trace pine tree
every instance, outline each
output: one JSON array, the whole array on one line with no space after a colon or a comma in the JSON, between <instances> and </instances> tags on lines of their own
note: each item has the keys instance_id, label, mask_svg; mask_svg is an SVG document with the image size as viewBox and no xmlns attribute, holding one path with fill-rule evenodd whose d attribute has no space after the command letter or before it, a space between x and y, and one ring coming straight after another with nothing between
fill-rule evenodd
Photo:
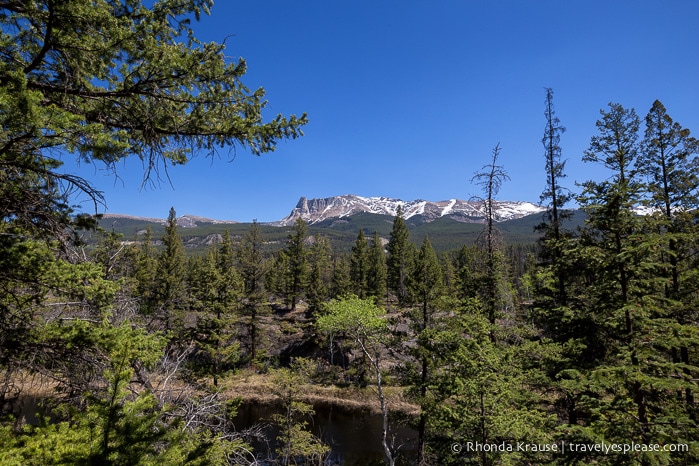
<instances>
[{"instance_id":1,"label":"pine tree","mask_svg":"<svg viewBox=\"0 0 699 466\"><path fill-rule=\"evenodd\" d=\"M465 445L465 441L481 445L492 444L515 445L519 442L549 444L554 443L555 417L548 413L545 399L540 394L547 389L539 384L545 379L541 368L547 365L547 348L541 341L531 342L521 332L490 324L477 298L463 301L458 311L448 308L434 318L430 327L419 335L419 343L429 357L429 388L421 401L421 409L426 413L428 441L423 455L428 464L452 465L475 464L479 465L512 464L554 464L559 454L550 452L525 452L515 448L511 451L485 448L470 450L465 447L455 455L449 452L452 445ZM494 333L500 334L496 340L491 337Z\"/></svg>"},{"instance_id":2,"label":"pine tree","mask_svg":"<svg viewBox=\"0 0 699 466\"><path fill-rule=\"evenodd\" d=\"M374 232L371 246L369 250L368 261L367 295L374 297L378 300L386 299L386 281L387 277L386 260L383 243L377 232Z\"/></svg>"},{"instance_id":3,"label":"pine tree","mask_svg":"<svg viewBox=\"0 0 699 466\"><path fill-rule=\"evenodd\" d=\"M103 163L113 170L122 159L133 157L143 160L147 176L156 176L163 166L187 163L192 152L214 153L218 148L242 144L256 154L271 152L279 140L301 136L306 117L261 118L266 102L262 88L250 92L241 82L247 68L243 59L231 63L224 52L224 43L203 43L194 36L190 21L210 12L211 2L159 0L148 4L116 2L87 3L77 0L37 2L29 4L6 2L0 4L0 24L3 36L1 44L0 91L1 112L0 159L3 180L0 184L0 214L3 219L12 218L29 230L63 238L71 222L68 195L71 190L81 191L97 203L104 201L100 193L83 178L61 171L60 154L72 153L83 162Z\"/></svg>"},{"instance_id":4,"label":"pine tree","mask_svg":"<svg viewBox=\"0 0 699 466\"><path fill-rule=\"evenodd\" d=\"M414 333L418 336L418 347L416 353L420 366L420 375L417 383L419 400L423 402L426 398L429 386L430 376L429 372L430 368L429 360L431 357L429 349L425 347L425 336L434 324L432 315L434 303L441 294L442 290L442 282L441 269L435 252L427 236L426 236L417 255L413 269L413 277L412 281L415 300L420 306L419 315L415 309L412 316ZM417 455L418 465L426 465L425 450L428 416L427 410L422 409L418 423L418 448Z\"/></svg>"},{"instance_id":5,"label":"pine tree","mask_svg":"<svg viewBox=\"0 0 699 466\"><path fill-rule=\"evenodd\" d=\"M263 239L259 226L255 220L244 235L237 250L237 263L243 281L242 298L242 312L246 320L244 324L247 330L250 359L254 361L257 357L257 351L260 345L259 330L259 318L268 312L268 307L266 303L264 278L268 268L267 263L262 252Z\"/></svg>"},{"instance_id":6,"label":"pine tree","mask_svg":"<svg viewBox=\"0 0 699 466\"><path fill-rule=\"evenodd\" d=\"M187 310L186 267L186 259L183 242L178 232L176 213L172 207L168 216L163 243L165 248L158 258L158 278L159 288L157 297L158 301L157 317L163 325L165 330L181 334L184 329L185 314Z\"/></svg>"},{"instance_id":7,"label":"pine tree","mask_svg":"<svg viewBox=\"0 0 699 466\"><path fill-rule=\"evenodd\" d=\"M697 321L697 314L694 300L690 296L694 294L694 288L689 282L694 274L697 231L695 210L699 205L699 177L697 173L699 166L699 142L690 135L690 130L673 121L660 101L656 100L645 118L646 128L638 160L640 174L646 176L650 199L646 202L655 212L645 217L652 223L647 234L655 237L660 255L658 259L662 265L658 275L664 278L663 295L668 301L666 307L679 326L694 325ZM673 362L683 364L683 376L690 380L698 364L697 360L691 360L689 346L694 346L698 343L690 338L678 347L672 347L670 351ZM696 423L697 415L694 400L694 390L688 386L684 391L688 413Z\"/></svg>"},{"instance_id":8,"label":"pine tree","mask_svg":"<svg viewBox=\"0 0 699 466\"><path fill-rule=\"evenodd\" d=\"M667 297L679 297L680 292L679 273L679 263L690 254L692 248L688 246L685 233L691 233L692 225L691 211L699 206L699 176L696 172L699 168L699 160L696 156L699 152L699 142L690 135L690 131L672 120L662 103L656 99L645 119L646 128L641 150L638 160L639 172L647 178L650 197L648 205L659 212L661 229L667 240L668 253L665 261L669 263L671 284L667 291Z\"/></svg>"},{"instance_id":9,"label":"pine tree","mask_svg":"<svg viewBox=\"0 0 699 466\"><path fill-rule=\"evenodd\" d=\"M140 241L136 254L136 264L134 274L134 278L136 282L136 295L139 299L140 309L141 313L148 316L153 316L157 308L157 297L159 285L157 280L158 264L157 253L153 244L152 229L148 226L145 233Z\"/></svg>"},{"instance_id":10,"label":"pine tree","mask_svg":"<svg viewBox=\"0 0 699 466\"><path fill-rule=\"evenodd\" d=\"M556 115L553 104L553 92L552 88L546 88L546 106L545 110L546 126L542 140L545 150L546 187L542 193L540 200L542 204L547 203L547 210L545 216L545 222L537 227L545 235L542 239L542 257L549 262L557 279L557 287L553 306L565 306L567 301L565 285L567 272L562 265L562 249L563 229L562 222L571 216L570 211L564 210L565 206L572 198L571 194L561 185L562 179L566 176L564 172L565 161L561 161L561 155L560 138L565 129Z\"/></svg>"},{"instance_id":11,"label":"pine tree","mask_svg":"<svg viewBox=\"0 0 699 466\"><path fill-rule=\"evenodd\" d=\"M333 269L332 275L331 298L339 299L351 293L352 287L352 283L350 277L350 267L348 258L344 256L339 256L337 255L333 257L332 265Z\"/></svg>"},{"instance_id":12,"label":"pine tree","mask_svg":"<svg viewBox=\"0 0 699 466\"><path fill-rule=\"evenodd\" d=\"M387 246L387 285L389 290L395 295L398 300L399 305L405 305L408 301L408 286L409 268L411 260L410 251L411 253L409 238L410 234L404 219L402 208L399 204L394 220L392 229Z\"/></svg>"},{"instance_id":13,"label":"pine tree","mask_svg":"<svg viewBox=\"0 0 699 466\"><path fill-rule=\"evenodd\" d=\"M483 273L482 295L488 320L493 325L499 316L500 309L505 306L507 299L505 288L506 275L504 258L499 230L495 227L497 202L496 198L503 182L510 179L503 166L496 164L501 151L498 143L492 151L492 162L482 167L481 172L475 174L472 180L482 187L484 194L482 200L485 213L485 228L483 233L485 246L485 265Z\"/></svg>"},{"instance_id":14,"label":"pine tree","mask_svg":"<svg viewBox=\"0 0 699 466\"><path fill-rule=\"evenodd\" d=\"M193 338L202 354L205 368L204 373L213 377L214 386L218 386L219 377L227 371L232 369L239 359L240 354L235 327L239 319L239 302L242 294L243 282L233 263L233 251L230 235L227 230L220 247L216 244L212 245L204 257L191 258L188 265L191 308L195 313L197 320Z\"/></svg>"},{"instance_id":15,"label":"pine tree","mask_svg":"<svg viewBox=\"0 0 699 466\"><path fill-rule=\"evenodd\" d=\"M296 464L300 460L305 464L326 464L327 458L330 448L308 430L308 420L315 412L313 406L303 401L302 397L304 386L308 381L308 366L312 361L298 358L291 362L291 368L282 368L273 370L273 393L280 399L282 412L273 416L273 421L279 428L277 439L279 446L277 450L281 464Z\"/></svg>"},{"instance_id":16,"label":"pine tree","mask_svg":"<svg viewBox=\"0 0 699 466\"><path fill-rule=\"evenodd\" d=\"M306 223L303 219L298 218L292 227L292 232L288 235L286 245L284 250L288 259L288 275L289 273L287 296L291 311L295 311L298 300L302 294L306 283L308 270L307 265L307 250L305 244L308 232Z\"/></svg>"},{"instance_id":17,"label":"pine tree","mask_svg":"<svg viewBox=\"0 0 699 466\"><path fill-rule=\"evenodd\" d=\"M474 298L478 295L479 289L479 270L483 269L480 267L482 252L476 245L463 245L457 252L453 260L453 266L455 270L455 282L456 291L455 295L458 299L463 300Z\"/></svg>"},{"instance_id":18,"label":"pine tree","mask_svg":"<svg viewBox=\"0 0 699 466\"><path fill-rule=\"evenodd\" d=\"M584 190L577 199L588 218L579 238L566 254L573 259L582 286L573 290L570 282L571 315L555 328L558 334L550 335L559 341L572 340L578 343L570 346L572 353L567 355L572 364L564 374L574 374L572 378L562 376L562 385L571 425L580 412L590 409L584 401L590 391L596 390L586 385L578 386L573 382L579 380L577 374L598 366L625 341L617 336L633 334L633 322L630 304L633 275L638 272L639 250L630 251L631 237L638 234L638 222L632 208L640 200L641 188L634 169L638 148L637 144L639 121L633 109L627 110L619 104L609 104L609 111L601 111L601 117L596 124L599 134L591 138L590 147L583 156L584 161L602 163L613 175L604 182L587 181L583 184ZM587 349L577 355L580 347Z\"/></svg>"},{"instance_id":19,"label":"pine tree","mask_svg":"<svg viewBox=\"0 0 699 466\"><path fill-rule=\"evenodd\" d=\"M285 306L290 307L291 303L290 299L291 295L291 277L288 253L283 249L281 249L274 258L272 265L265 276L265 287L279 296L283 298Z\"/></svg>"},{"instance_id":20,"label":"pine tree","mask_svg":"<svg viewBox=\"0 0 699 466\"><path fill-rule=\"evenodd\" d=\"M330 298L332 275L332 268L331 264L332 252L330 241L323 235L315 234L313 243L309 249L308 262L309 260L309 268L308 289L306 294L309 304L309 312L316 313L322 308L322 304Z\"/></svg>"},{"instance_id":21,"label":"pine tree","mask_svg":"<svg viewBox=\"0 0 699 466\"><path fill-rule=\"evenodd\" d=\"M697 433L689 411L677 395L692 387L690 375L683 369L690 369L671 357L672 348L695 344L696 331L668 319L672 305L665 295L662 283L663 269L657 231L647 218L636 214L634 208L641 203L646 188L639 178L637 165L639 120L634 111L617 104L611 104L597 124L600 134L592 139L584 160L600 162L612 171L612 176L604 182L586 182L579 202L589 217L580 238L567 254L576 258L586 282L584 288L575 289L575 311L593 324L584 335L578 335L580 341L588 346L587 365L579 361L560 373L561 386L577 407L589 417L590 435L601 435L610 441L633 441L641 443L665 443L691 439ZM636 462L643 465L667 464L673 455L666 452L645 452L635 457L622 454L615 461Z\"/></svg>"},{"instance_id":22,"label":"pine tree","mask_svg":"<svg viewBox=\"0 0 699 466\"><path fill-rule=\"evenodd\" d=\"M369 250L368 243L364 234L364 231L360 229L355 244L353 245L350 260L350 278L352 282L353 293L362 299L367 296L368 288L369 260Z\"/></svg>"}]
</instances>

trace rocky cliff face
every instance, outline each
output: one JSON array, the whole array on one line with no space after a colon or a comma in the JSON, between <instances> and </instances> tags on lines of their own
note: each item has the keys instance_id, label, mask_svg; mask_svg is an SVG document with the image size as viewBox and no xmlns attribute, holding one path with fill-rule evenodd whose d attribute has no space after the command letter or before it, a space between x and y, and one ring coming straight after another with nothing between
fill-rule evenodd
<instances>
[{"instance_id":1,"label":"rocky cliff face","mask_svg":"<svg viewBox=\"0 0 699 466\"><path fill-rule=\"evenodd\" d=\"M331 218L339 218L346 217L363 212L395 216L400 205L405 219L420 215L427 223L444 216L448 216L458 221L478 223L484 220L483 202L453 199L445 201L434 202L422 200L406 201L382 197L364 197L353 195L344 195L318 199L309 199L302 197L289 215L277 224L284 226L292 224L299 217L311 225ZM496 220L501 221L519 218L532 214L542 212L546 208L527 202L521 202L499 201L496 210Z\"/></svg>"}]
</instances>

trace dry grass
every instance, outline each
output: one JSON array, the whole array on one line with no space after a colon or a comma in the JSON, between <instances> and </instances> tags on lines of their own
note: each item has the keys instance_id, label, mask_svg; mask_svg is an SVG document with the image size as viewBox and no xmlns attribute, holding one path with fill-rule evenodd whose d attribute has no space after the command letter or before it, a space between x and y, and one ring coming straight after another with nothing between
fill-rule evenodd
<instances>
[{"instance_id":1,"label":"dry grass","mask_svg":"<svg viewBox=\"0 0 699 466\"><path fill-rule=\"evenodd\" d=\"M321 405L334 406L355 410L365 410L372 413L380 413L379 401L375 387L369 386L365 388L351 387L340 387L329 385L306 384L300 388L301 401L317 406ZM227 379L224 384L224 394L229 398L239 397L248 402L263 404L274 404L279 400L274 393L272 379L269 374L261 374L245 371ZM414 415L419 413L419 407L407 401L402 387L383 387L387 405L391 411Z\"/></svg>"},{"instance_id":2,"label":"dry grass","mask_svg":"<svg viewBox=\"0 0 699 466\"><path fill-rule=\"evenodd\" d=\"M26 371L17 371L12 374L11 380L4 381L10 385L6 388L9 396L17 395L22 396L38 398L48 398L56 396L56 391L60 384L56 379L37 373L33 373Z\"/></svg>"}]
</instances>

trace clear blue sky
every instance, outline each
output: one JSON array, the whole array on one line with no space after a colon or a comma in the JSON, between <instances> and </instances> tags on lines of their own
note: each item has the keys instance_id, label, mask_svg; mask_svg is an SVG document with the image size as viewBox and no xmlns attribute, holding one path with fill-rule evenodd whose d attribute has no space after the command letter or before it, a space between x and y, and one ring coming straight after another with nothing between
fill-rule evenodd
<instances>
[{"instance_id":1,"label":"clear blue sky","mask_svg":"<svg viewBox=\"0 0 699 466\"><path fill-rule=\"evenodd\" d=\"M140 190L143 168L135 158L118 166L120 180L87 164L75 169L105 192L108 212L165 218L172 205L179 215L189 213L218 219L272 221L286 217L301 195L310 198L347 194L428 200L465 199L480 192L469 183L474 173L489 161L492 148L500 142L501 160L512 180L502 186L499 199L538 202L545 180L542 138L544 127L544 87L553 87L556 113L567 130L561 139L569 189L576 191L575 182L609 176L602 168L580 161L588 145L601 109L613 101L632 108L643 118L656 98L663 102L672 118L699 136L699 0L435 0L330 1L326 0L218 0L210 15L194 26L201 40L226 42L230 57L244 57L248 64L247 87L267 89L268 116L308 113L309 121L302 139L280 143L276 152L256 157L239 148L233 161L200 157L169 171L171 182Z\"/></svg>"}]
</instances>

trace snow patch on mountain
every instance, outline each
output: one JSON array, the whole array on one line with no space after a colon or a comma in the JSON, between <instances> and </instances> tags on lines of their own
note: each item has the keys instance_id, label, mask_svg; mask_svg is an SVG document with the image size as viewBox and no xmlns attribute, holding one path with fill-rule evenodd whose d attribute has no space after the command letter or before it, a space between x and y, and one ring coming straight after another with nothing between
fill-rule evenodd
<instances>
[{"instance_id":1,"label":"snow patch on mountain","mask_svg":"<svg viewBox=\"0 0 699 466\"><path fill-rule=\"evenodd\" d=\"M451 199L448 205L444 207L444 208L441 213L441 216L443 216L447 215L451 213L456 203L456 199Z\"/></svg>"},{"instance_id":2,"label":"snow patch on mountain","mask_svg":"<svg viewBox=\"0 0 699 466\"><path fill-rule=\"evenodd\" d=\"M462 222L478 223L485 220L483 201L467 201L455 199L434 202L423 200L406 201L384 197L365 197L353 195L343 195L326 198L308 199L302 196L290 215L275 224L283 226L293 224L299 217L310 224L318 223L331 218L342 218L364 212L392 216L397 215L398 207L402 208L404 218L408 219L419 215L427 222L446 216ZM532 203L520 201L498 201L495 210L495 221L504 221L523 217L528 215L543 212L545 208Z\"/></svg>"}]
</instances>

